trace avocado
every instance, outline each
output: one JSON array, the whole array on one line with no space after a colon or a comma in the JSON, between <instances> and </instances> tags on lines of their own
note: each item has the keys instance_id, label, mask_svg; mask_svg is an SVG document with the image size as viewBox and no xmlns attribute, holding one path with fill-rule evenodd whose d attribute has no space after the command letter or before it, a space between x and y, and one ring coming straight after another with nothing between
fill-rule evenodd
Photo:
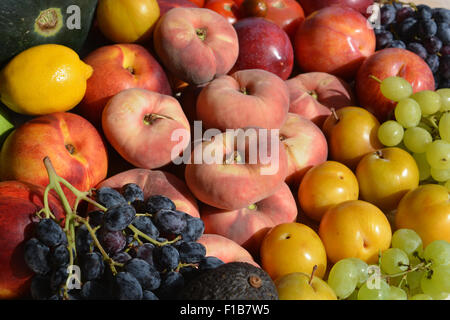
<instances>
[{"instance_id":1,"label":"avocado","mask_svg":"<svg viewBox=\"0 0 450 320\"><path fill-rule=\"evenodd\" d=\"M216 268L205 271L187 283L185 287L178 293L178 298L184 300L278 300L278 294L274 283L268 274L262 269L248 263L242 262L231 262L220 265Z\"/></svg>"}]
</instances>

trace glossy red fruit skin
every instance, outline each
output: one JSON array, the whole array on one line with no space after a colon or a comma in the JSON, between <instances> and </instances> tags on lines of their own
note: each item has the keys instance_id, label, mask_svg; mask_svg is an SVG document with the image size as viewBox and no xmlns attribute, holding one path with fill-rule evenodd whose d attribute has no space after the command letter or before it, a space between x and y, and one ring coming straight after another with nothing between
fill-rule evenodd
<instances>
[{"instance_id":1,"label":"glossy red fruit skin","mask_svg":"<svg viewBox=\"0 0 450 320\"><path fill-rule=\"evenodd\" d=\"M288 35L292 42L295 36L296 31L300 24L304 22L305 18L305 14L303 9L299 3L295 0L265 0L268 6L268 10L267 15L264 17L280 26Z\"/></svg>"},{"instance_id":2,"label":"glossy red fruit skin","mask_svg":"<svg viewBox=\"0 0 450 320\"><path fill-rule=\"evenodd\" d=\"M396 104L395 102L389 100L382 95L379 83L370 77L370 75L382 80L391 76L400 76L410 82L413 88L413 92L428 90L434 90L435 86L435 81L432 72L427 64L417 55L407 50L398 48L388 48L376 52L363 63L358 71L356 78L356 92L360 105L367 109L372 113L382 122L391 117Z\"/></svg>"},{"instance_id":3,"label":"glossy red fruit skin","mask_svg":"<svg viewBox=\"0 0 450 320\"><path fill-rule=\"evenodd\" d=\"M366 58L375 53L376 43L376 39L374 31L370 28L365 17L355 10L349 7L331 6L319 10L308 16L306 20L300 25L296 32L294 42L295 58L297 63L304 72L324 72L329 73L348 81L352 80L355 76L359 68Z\"/></svg>"},{"instance_id":4,"label":"glossy red fruit skin","mask_svg":"<svg viewBox=\"0 0 450 320\"><path fill-rule=\"evenodd\" d=\"M218 13L227 19L230 24L234 24L239 18L240 16L239 9L237 5L234 0L207 0L204 6L204 8L206 8L214 11Z\"/></svg>"},{"instance_id":5,"label":"glossy red fruit skin","mask_svg":"<svg viewBox=\"0 0 450 320\"><path fill-rule=\"evenodd\" d=\"M27 240L33 236L34 226L39 220L35 214L44 206L43 200L44 188L32 184L16 181L0 182L0 272L0 299L20 299L29 297L30 293L29 290L31 279L34 274L27 266L24 259L24 245ZM49 205L54 215L59 219L64 218L64 212L58 198L53 193L49 193Z\"/></svg>"},{"instance_id":6,"label":"glossy red fruit skin","mask_svg":"<svg viewBox=\"0 0 450 320\"><path fill-rule=\"evenodd\" d=\"M315 11L323 8L328 6L337 5L350 7L356 10L365 15L368 15L367 8L374 3L374 0L298 0L298 1L304 10L306 15L308 15Z\"/></svg>"},{"instance_id":7,"label":"glossy red fruit skin","mask_svg":"<svg viewBox=\"0 0 450 320\"><path fill-rule=\"evenodd\" d=\"M249 69L263 69L277 75L284 80L288 79L292 71L294 62L294 54L292 44L286 32L274 23L263 18L255 17L250 17L239 20L233 25L238 35L239 47L239 56L230 74L240 70Z\"/></svg>"}]
</instances>

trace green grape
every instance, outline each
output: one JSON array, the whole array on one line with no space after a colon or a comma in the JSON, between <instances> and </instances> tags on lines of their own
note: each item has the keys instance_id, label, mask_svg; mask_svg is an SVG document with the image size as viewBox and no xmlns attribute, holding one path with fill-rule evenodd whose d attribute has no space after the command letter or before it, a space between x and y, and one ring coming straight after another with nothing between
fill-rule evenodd
<instances>
[{"instance_id":1,"label":"green grape","mask_svg":"<svg viewBox=\"0 0 450 320\"><path fill-rule=\"evenodd\" d=\"M384 97L390 100L395 101L399 101L403 99L407 98L412 95L413 91L412 85L405 79L400 77L394 76L386 78L381 82L380 86L380 90Z\"/></svg>"},{"instance_id":2,"label":"green grape","mask_svg":"<svg viewBox=\"0 0 450 320\"><path fill-rule=\"evenodd\" d=\"M358 282L359 275L358 274L358 270L355 265L350 259L344 259L339 261L331 268L328 279L328 284L334 291L338 298L344 299L351 295L355 289Z\"/></svg>"},{"instance_id":3,"label":"green grape","mask_svg":"<svg viewBox=\"0 0 450 320\"><path fill-rule=\"evenodd\" d=\"M415 271L407 273L407 279L406 277L407 283L408 285L411 290L418 289L420 289L421 284L421 280L423 276L424 272L425 271L421 271L417 270L418 271Z\"/></svg>"},{"instance_id":4,"label":"green grape","mask_svg":"<svg viewBox=\"0 0 450 320\"><path fill-rule=\"evenodd\" d=\"M450 192L450 180L447 180L444 185Z\"/></svg>"},{"instance_id":5,"label":"green grape","mask_svg":"<svg viewBox=\"0 0 450 320\"><path fill-rule=\"evenodd\" d=\"M422 253L423 249L423 245L422 240L418 234L414 230L410 229L398 229L393 233L392 238L392 248L397 248L405 252L410 260L413 256L414 252Z\"/></svg>"},{"instance_id":6,"label":"green grape","mask_svg":"<svg viewBox=\"0 0 450 320\"><path fill-rule=\"evenodd\" d=\"M431 168L430 173L431 173L431 177L436 181L440 182L444 182L450 179L450 169L441 170L439 169Z\"/></svg>"},{"instance_id":7,"label":"green grape","mask_svg":"<svg viewBox=\"0 0 450 320\"><path fill-rule=\"evenodd\" d=\"M403 127L398 122L391 120L390 120L381 124L378 130L378 137L381 143L386 146L390 147L398 145L402 140L404 131Z\"/></svg>"},{"instance_id":8,"label":"green grape","mask_svg":"<svg viewBox=\"0 0 450 320\"><path fill-rule=\"evenodd\" d=\"M416 126L422 128L429 132L431 134L433 130L432 127L425 123L426 122L420 121L418 125Z\"/></svg>"},{"instance_id":9,"label":"green grape","mask_svg":"<svg viewBox=\"0 0 450 320\"><path fill-rule=\"evenodd\" d=\"M421 286L423 293L430 295L433 299L438 300L445 299L450 293L450 265L441 265L431 268L432 272L426 272L422 277L421 282Z\"/></svg>"},{"instance_id":10,"label":"green grape","mask_svg":"<svg viewBox=\"0 0 450 320\"><path fill-rule=\"evenodd\" d=\"M428 162L432 168L441 169L441 170L446 169L450 169L450 144L443 140L435 140L427 146L426 153L426 157Z\"/></svg>"},{"instance_id":11,"label":"green grape","mask_svg":"<svg viewBox=\"0 0 450 320\"><path fill-rule=\"evenodd\" d=\"M376 286L372 287L372 286L369 287L367 282L362 285L358 292L358 300L385 300L389 299L390 287L384 280L380 279L379 282L379 287L377 288Z\"/></svg>"},{"instance_id":12,"label":"green grape","mask_svg":"<svg viewBox=\"0 0 450 320\"><path fill-rule=\"evenodd\" d=\"M398 276L394 277L390 277L389 280L389 285L391 286L395 286L400 287L400 284L402 281L403 276Z\"/></svg>"},{"instance_id":13,"label":"green grape","mask_svg":"<svg viewBox=\"0 0 450 320\"><path fill-rule=\"evenodd\" d=\"M407 254L403 251L397 248L390 248L381 253L381 261L380 265L381 269L387 274L393 274L402 272L408 269L409 261Z\"/></svg>"},{"instance_id":14,"label":"green grape","mask_svg":"<svg viewBox=\"0 0 450 320\"><path fill-rule=\"evenodd\" d=\"M441 109L441 96L437 93L433 91L429 90L425 90L414 93L411 97L411 99L413 99L419 103L422 113L424 116L433 114L437 112Z\"/></svg>"},{"instance_id":15,"label":"green grape","mask_svg":"<svg viewBox=\"0 0 450 320\"><path fill-rule=\"evenodd\" d=\"M406 130L404 134L403 141L405 145L411 152L418 153L423 153L426 151L426 147L433 141L432 137L430 133L424 129L419 127L411 127Z\"/></svg>"},{"instance_id":16,"label":"green grape","mask_svg":"<svg viewBox=\"0 0 450 320\"><path fill-rule=\"evenodd\" d=\"M348 297L347 298L346 300L358 300L358 294L359 290L357 289L355 290L354 290L352 294Z\"/></svg>"},{"instance_id":17,"label":"green grape","mask_svg":"<svg viewBox=\"0 0 450 320\"><path fill-rule=\"evenodd\" d=\"M411 297L410 300L433 300L433 298L429 295L421 293L422 294L417 294Z\"/></svg>"},{"instance_id":18,"label":"green grape","mask_svg":"<svg viewBox=\"0 0 450 320\"><path fill-rule=\"evenodd\" d=\"M426 260L433 262L433 267L442 265L443 266L450 266L450 243L444 240L435 240L427 245L424 251L423 255Z\"/></svg>"},{"instance_id":19,"label":"green grape","mask_svg":"<svg viewBox=\"0 0 450 320\"><path fill-rule=\"evenodd\" d=\"M446 112L441 117L439 121L439 126L438 124L440 138L445 141L450 142L450 113Z\"/></svg>"},{"instance_id":20,"label":"green grape","mask_svg":"<svg viewBox=\"0 0 450 320\"><path fill-rule=\"evenodd\" d=\"M450 88L444 88L436 91L441 97L441 111L445 112L450 110Z\"/></svg>"},{"instance_id":21,"label":"green grape","mask_svg":"<svg viewBox=\"0 0 450 320\"><path fill-rule=\"evenodd\" d=\"M386 299L391 300L407 300L407 293L402 289L395 286L390 286L388 298Z\"/></svg>"},{"instance_id":22,"label":"green grape","mask_svg":"<svg viewBox=\"0 0 450 320\"><path fill-rule=\"evenodd\" d=\"M419 124L422 116L420 107L418 103L414 100L409 98L405 98L398 102L394 110L395 119L405 128L415 127Z\"/></svg>"},{"instance_id":23,"label":"green grape","mask_svg":"<svg viewBox=\"0 0 450 320\"><path fill-rule=\"evenodd\" d=\"M351 260L354 264L356 267L358 271L358 281L357 286L359 287L365 282L366 282L369 276L368 271L368 267L367 263L362 260L358 258L347 258L347 260Z\"/></svg>"},{"instance_id":24,"label":"green grape","mask_svg":"<svg viewBox=\"0 0 450 320\"><path fill-rule=\"evenodd\" d=\"M415 153L414 152L413 157L415 160L419 170L419 180L421 181L425 180L429 178L431 174L430 172L431 168L426 158L426 154L424 153Z\"/></svg>"}]
</instances>

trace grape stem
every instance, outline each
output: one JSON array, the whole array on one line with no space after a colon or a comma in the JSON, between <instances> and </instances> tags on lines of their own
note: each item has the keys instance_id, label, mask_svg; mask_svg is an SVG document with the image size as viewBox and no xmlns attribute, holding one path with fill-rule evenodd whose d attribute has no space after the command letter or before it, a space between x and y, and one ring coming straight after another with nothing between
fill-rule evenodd
<instances>
[{"instance_id":1,"label":"grape stem","mask_svg":"<svg viewBox=\"0 0 450 320\"><path fill-rule=\"evenodd\" d=\"M382 83L382 80L377 77L373 75L369 75L369 79L370 78L374 80L380 84Z\"/></svg>"},{"instance_id":2,"label":"grape stem","mask_svg":"<svg viewBox=\"0 0 450 320\"><path fill-rule=\"evenodd\" d=\"M381 277L385 279L399 277L399 276L403 276L411 272L414 272L420 270L427 270L431 267L432 263L427 263L423 262L412 268L410 267L409 266L407 270L394 274L389 274L381 275Z\"/></svg>"},{"instance_id":3,"label":"grape stem","mask_svg":"<svg viewBox=\"0 0 450 320\"><path fill-rule=\"evenodd\" d=\"M99 250L103 257L104 261L106 261L110 266L112 274L115 275L117 274L117 270L116 270L115 266L121 267L125 266L123 264L116 262L111 258L109 256L101 245L96 234L96 230L91 227L87 219L83 218L79 216L76 216L76 220L80 222L85 225L91 236L94 242L94 243Z\"/></svg>"},{"instance_id":4,"label":"grape stem","mask_svg":"<svg viewBox=\"0 0 450 320\"><path fill-rule=\"evenodd\" d=\"M88 219L80 217L77 213L78 206L81 201L85 201L98 208L100 210L105 211L108 209L90 198L91 194L91 190L87 192L80 191L66 180L57 174L53 166L49 157L46 156L43 161L49 178L49 183L45 188L43 198L44 208L37 213L37 215L41 219L44 212L46 218L51 218L57 220L51 211L48 198L50 191L54 190L59 197L65 213L65 222L64 231L66 234L68 242L67 247L69 254L69 265L74 265L77 256L76 245L75 226L81 223L86 226L96 246L102 254L104 260L107 261L113 274L117 274L116 266L120 267L124 266L110 258L101 245L96 235L95 231L90 225ZM62 188L61 184L63 185L76 196L73 209L71 206ZM69 299L67 281L64 287L64 299Z\"/></svg>"},{"instance_id":5,"label":"grape stem","mask_svg":"<svg viewBox=\"0 0 450 320\"><path fill-rule=\"evenodd\" d=\"M131 224L128 227L130 230L134 232L135 237L137 237L138 236L143 238L153 244L157 246L161 246L168 245L172 244L180 240L181 240L181 235L177 236L177 237L170 241L169 240L162 242L160 242L150 237Z\"/></svg>"}]
</instances>

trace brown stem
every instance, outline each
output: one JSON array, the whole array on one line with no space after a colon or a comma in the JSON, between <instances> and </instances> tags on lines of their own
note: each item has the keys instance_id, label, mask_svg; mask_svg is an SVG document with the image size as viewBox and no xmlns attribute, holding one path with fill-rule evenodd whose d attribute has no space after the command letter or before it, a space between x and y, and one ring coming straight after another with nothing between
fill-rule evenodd
<instances>
[{"instance_id":1,"label":"brown stem","mask_svg":"<svg viewBox=\"0 0 450 320\"><path fill-rule=\"evenodd\" d=\"M316 266L315 264L311 273L310 279L308 283L310 286L312 282L313 281L314 275L316 271L318 268L317 264Z\"/></svg>"},{"instance_id":2,"label":"brown stem","mask_svg":"<svg viewBox=\"0 0 450 320\"><path fill-rule=\"evenodd\" d=\"M336 121L339 121L340 120L339 116L338 116L335 108L332 108L330 109L332 114Z\"/></svg>"}]
</instances>

